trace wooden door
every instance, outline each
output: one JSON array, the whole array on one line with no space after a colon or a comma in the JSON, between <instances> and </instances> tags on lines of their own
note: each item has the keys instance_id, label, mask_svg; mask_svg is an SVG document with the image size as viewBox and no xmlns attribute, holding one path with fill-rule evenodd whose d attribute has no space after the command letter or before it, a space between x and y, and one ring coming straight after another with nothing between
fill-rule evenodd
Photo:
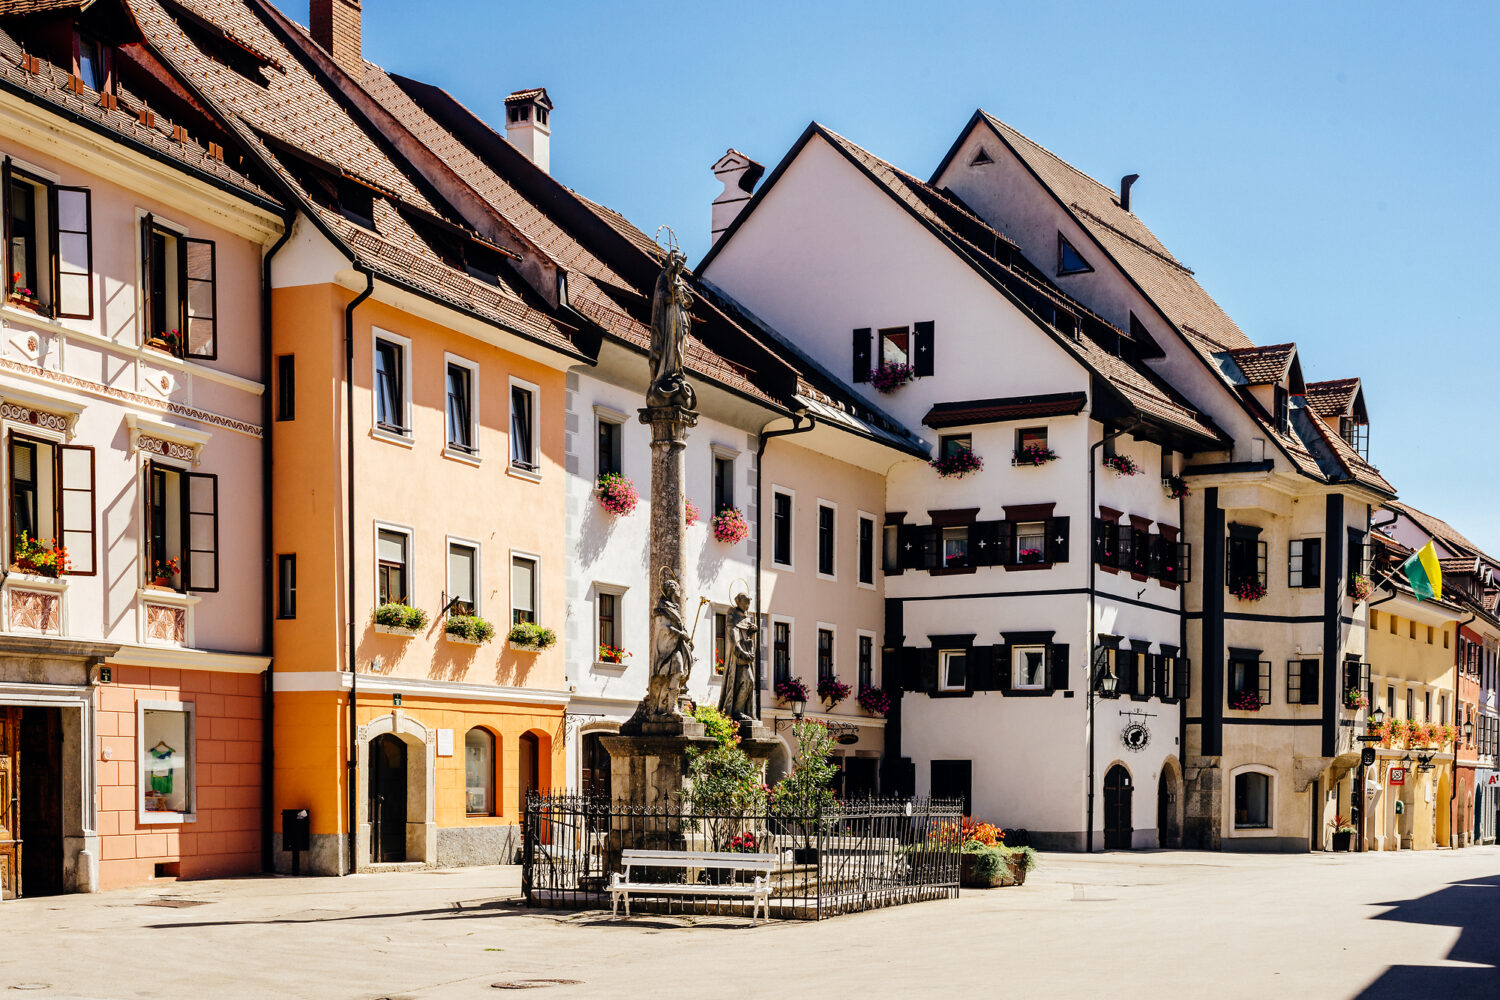
<instances>
[{"instance_id":1,"label":"wooden door","mask_svg":"<svg viewBox=\"0 0 1500 1000\"><path fill-rule=\"evenodd\" d=\"M398 738L388 733L375 738L370 745L369 813L372 836L371 860L376 863L402 862L406 860L406 819L407 785L406 745Z\"/></svg>"},{"instance_id":2,"label":"wooden door","mask_svg":"<svg viewBox=\"0 0 1500 1000\"><path fill-rule=\"evenodd\" d=\"M22 848L18 833L19 823L19 733L21 709L12 707L0 707L0 898L14 898L19 895L19 884Z\"/></svg>"},{"instance_id":3,"label":"wooden door","mask_svg":"<svg viewBox=\"0 0 1500 1000\"><path fill-rule=\"evenodd\" d=\"M1129 773L1122 765L1116 764L1110 768L1106 775L1104 785L1104 849L1131 849L1133 788Z\"/></svg>"},{"instance_id":4,"label":"wooden door","mask_svg":"<svg viewBox=\"0 0 1500 1000\"><path fill-rule=\"evenodd\" d=\"M61 709L30 707L20 710L17 744L22 764L17 775L19 834L25 844L25 853L19 864L20 882L27 897L61 894L64 890L64 855Z\"/></svg>"}]
</instances>

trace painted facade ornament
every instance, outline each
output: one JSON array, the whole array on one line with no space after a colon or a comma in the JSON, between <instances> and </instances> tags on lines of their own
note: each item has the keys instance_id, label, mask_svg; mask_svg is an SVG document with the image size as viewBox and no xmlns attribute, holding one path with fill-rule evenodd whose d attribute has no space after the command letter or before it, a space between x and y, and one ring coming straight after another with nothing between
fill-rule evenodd
<instances>
[{"instance_id":1,"label":"painted facade ornament","mask_svg":"<svg viewBox=\"0 0 1500 1000\"><path fill-rule=\"evenodd\" d=\"M758 626L750 609L751 600L748 594L742 591L734 598L734 606L729 613L727 625L728 639L723 684L718 707L721 712L740 722L756 722L756 663Z\"/></svg>"}]
</instances>

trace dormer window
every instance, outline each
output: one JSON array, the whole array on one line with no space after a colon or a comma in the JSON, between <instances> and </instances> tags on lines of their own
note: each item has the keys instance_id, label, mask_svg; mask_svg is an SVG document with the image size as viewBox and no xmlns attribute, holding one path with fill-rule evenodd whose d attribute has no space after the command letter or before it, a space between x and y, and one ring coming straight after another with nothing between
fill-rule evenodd
<instances>
[{"instance_id":1,"label":"dormer window","mask_svg":"<svg viewBox=\"0 0 1500 1000\"><path fill-rule=\"evenodd\" d=\"M98 93L109 93L113 91L111 75L111 53L110 48L95 38L80 32L74 32L73 73L89 88Z\"/></svg>"},{"instance_id":2,"label":"dormer window","mask_svg":"<svg viewBox=\"0 0 1500 1000\"><path fill-rule=\"evenodd\" d=\"M1352 416L1342 416L1340 420L1339 434L1362 458L1368 460L1369 428L1368 423Z\"/></svg>"},{"instance_id":3,"label":"dormer window","mask_svg":"<svg viewBox=\"0 0 1500 1000\"><path fill-rule=\"evenodd\" d=\"M1289 393L1283 386L1274 386L1275 423L1278 433L1289 434Z\"/></svg>"}]
</instances>

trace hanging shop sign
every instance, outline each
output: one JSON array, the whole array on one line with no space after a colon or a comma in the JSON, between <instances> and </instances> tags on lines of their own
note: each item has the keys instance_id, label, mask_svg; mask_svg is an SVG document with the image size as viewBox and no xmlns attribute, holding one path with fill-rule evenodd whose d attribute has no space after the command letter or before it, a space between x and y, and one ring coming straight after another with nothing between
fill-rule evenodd
<instances>
[{"instance_id":1,"label":"hanging shop sign","mask_svg":"<svg viewBox=\"0 0 1500 1000\"><path fill-rule=\"evenodd\" d=\"M1376 751L1371 747L1364 747L1361 752L1361 764L1367 767L1374 765L1376 761Z\"/></svg>"},{"instance_id":2,"label":"hanging shop sign","mask_svg":"<svg viewBox=\"0 0 1500 1000\"><path fill-rule=\"evenodd\" d=\"M1389 774L1389 783L1394 786L1404 785L1407 771L1406 767L1395 766L1390 769Z\"/></svg>"}]
</instances>

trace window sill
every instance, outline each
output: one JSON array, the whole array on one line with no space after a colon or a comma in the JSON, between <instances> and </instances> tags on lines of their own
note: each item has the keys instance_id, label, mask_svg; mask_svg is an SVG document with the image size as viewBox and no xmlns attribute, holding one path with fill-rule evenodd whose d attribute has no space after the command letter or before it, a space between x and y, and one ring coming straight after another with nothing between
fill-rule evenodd
<instances>
[{"instance_id":1,"label":"window sill","mask_svg":"<svg viewBox=\"0 0 1500 1000\"><path fill-rule=\"evenodd\" d=\"M137 595L139 600L157 603L164 603L184 607L192 607L202 600L202 596L196 596L183 592L149 586L138 587Z\"/></svg>"},{"instance_id":2,"label":"window sill","mask_svg":"<svg viewBox=\"0 0 1500 1000\"><path fill-rule=\"evenodd\" d=\"M975 573L976 567L969 565L964 566L944 567L929 570L930 576L936 577L947 576L966 575Z\"/></svg>"},{"instance_id":3,"label":"window sill","mask_svg":"<svg viewBox=\"0 0 1500 1000\"><path fill-rule=\"evenodd\" d=\"M506 646L511 649L522 652L538 653L553 647L530 643L521 643L507 639Z\"/></svg>"},{"instance_id":4,"label":"window sill","mask_svg":"<svg viewBox=\"0 0 1500 1000\"><path fill-rule=\"evenodd\" d=\"M1007 571L1021 571L1044 570L1051 569L1055 564L1051 562L1039 562L1035 563L1015 563L1005 564L1004 567Z\"/></svg>"},{"instance_id":5,"label":"window sill","mask_svg":"<svg viewBox=\"0 0 1500 1000\"><path fill-rule=\"evenodd\" d=\"M856 585L858 589L873 591L877 589L876 585L872 582L859 581Z\"/></svg>"},{"instance_id":6,"label":"window sill","mask_svg":"<svg viewBox=\"0 0 1500 1000\"><path fill-rule=\"evenodd\" d=\"M787 572L794 572L794 565L791 563L785 563L772 560L771 568L777 570Z\"/></svg>"},{"instance_id":7,"label":"window sill","mask_svg":"<svg viewBox=\"0 0 1500 1000\"><path fill-rule=\"evenodd\" d=\"M164 825L194 823L198 821L195 813L146 811L143 809L138 811L137 824L142 825Z\"/></svg>"},{"instance_id":8,"label":"window sill","mask_svg":"<svg viewBox=\"0 0 1500 1000\"><path fill-rule=\"evenodd\" d=\"M596 671L611 672L617 673L622 672L627 668L628 664L621 662L597 660L593 664L592 669Z\"/></svg>"},{"instance_id":9,"label":"window sill","mask_svg":"<svg viewBox=\"0 0 1500 1000\"><path fill-rule=\"evenodd\" d=\"M476 452L469 452L445 446L442 453L443 457L476 467L481 467L481 456Z\"/></svg>"},{"instance_id":10,"label":"window sill","mask_svg":"<svg viewBox=\"0 0 1500 1000\"><path fill-rule=\"evenodd\" d=\"M473 646L476 647L485 645L491 640L477 640L468 638L445 632L444 637L445 641L461 645Z\"/></svg>"},{"instance_id":11,"label":"window sill","mask_svg":"<svg viewBox=\"0 0 1500 1000\"><path fill-rule=\"evenodd\" d=\"M414 448L414 438L410 435L404 435L385 430L377 426L371 429L370 436L375 439L399 445L408 448Z\"/></svg>"},{"instance_id":12,"label":"window sill","mask_svg":"<svg viewBox=\"0 0 1500 1000\"><path fill-rule=\"evenodd\" d=\"M538 471L529 470L512 463L507 466L507 474L513 477L529 482L536 483L540 483L542 479L541 475Z\"/></svg>"},{"instance_id":13,"label":"window sill","mask_svg":"<svg viewBox=\"0 0 1500 1000\"><path fill-rule=\"evenodd\" d=\"M826 574L822 572L817 572L816 577L819 581L833 582L837 582L838 579L836 575Z\"/></svg>"},{"instance_id":14,"label":"window sill","mask_svg":"<svg viewBox=\"0 0 1500 1000\"><path fill-rule=\"evenodd\" d=\"M1013 686L1012 688L1004 693L1008 696L1017 697L1050 697L1056 690L1044 687L1030 688L1018 688Z\"/></svg>"},{"instance_id":15,"label":"window sill","mask_svg":"<svg viewBox=\"0 0 1500 1000\"><path fill-rule=\"evenodd\" d=\"M69 585L69 581L63 577L52 577L12 570L5 576L4 585L7 589L17 586L21 586L30 590L42 590L57 593L63 593Z\"/></svg>"}]
</instances>

